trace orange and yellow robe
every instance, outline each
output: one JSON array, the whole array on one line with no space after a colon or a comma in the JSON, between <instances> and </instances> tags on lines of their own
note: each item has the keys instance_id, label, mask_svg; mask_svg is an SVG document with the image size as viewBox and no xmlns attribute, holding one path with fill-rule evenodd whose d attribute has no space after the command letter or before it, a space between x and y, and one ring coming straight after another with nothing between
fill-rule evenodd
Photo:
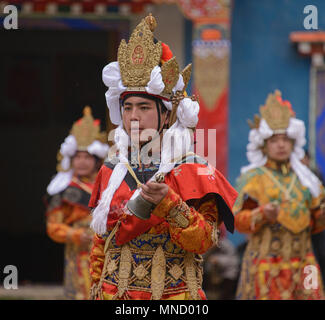
<instances>
[{"instance_id":1,"label":"orange and yellow robe","mask_svg":"<svg viewBox=\"0 0 325 320\"><path fill-rule=\"evenodd\" d=\"M219 172L199 157L186 158L165 176L165 182L169 187L169 191L162 201L156 206L148 220L141 220L135 216L128 214L125 205L127 201L135 191L137 186L132 176L128 173L112 200L107 222L107 231L103 236L95 235L90 260L90 269L92 280L92 299L138 299L142 300L175 299L179 300L188 299L206 299L205 295L202 289L202 259L201 254L207 251L217 239L217 226L223 221L230 231L233 231L233 216L230 209L235 201L237 193ZM111 163L105 162L97 177L89 207L96 207L102 193L105 189L114 167ZM158 169L148 170L136 168L134 171L141 182L145 183ZM188 222L183 224L174 216L180 215ZM105 243L108 237L112 239L107 244L107 249L105 255ZM204 169L204 174L200 175L197 169ZM114 237L111 230L116 230ZM184 163L186 159L192 163Z\"/></svg>"},{"instance_id":2,"label":"orange and yellow robe","mask_svg":"<svg viewBox=\"0 0 325 320\"><path fill-rule=\"evenodd\" d=\"M265 166L251 170L241 176L238 181L238 198L233 209L235 216L235 227L240 232L248 234L248 243L244 255L237 293L237 299L270 299L274 300L303 299L324 299L323 286L318 264L316 263L311 244L311 234L319 232L325 229L325 219L321 214L320 205L324 195L324 190L321 186L321 193L317 198L313 197L308 189L302 185L288 163L281 169L275 162L268 160ZM280 207L277 220L271 223L265 218L262 206L275 201ZM290 189L291 184L291 191L288 198L284 191ZM314 277L314 285L311 285L312 269ZM282 185L281 189L274 178Z\"/></svg>"},{"instance_id":3,"label":"orange and yellow robe","mask_svg":"<svg viewBox=\"0 0 325 320\"><path fill-rule=\"evenodd\" d=\"M74 177L69 186L62 192L53 196L49 200L46 215L47 233L50 238L56 242L65 244L64 263L64 294L67 299L71 299L84 300L89 298L90 285L89 262L89 253L92 245L86 246L81 246L80 239L81 235L86 232L92 235L91 229L89 227L91 219L88 204L93 186L93 184L85 181L82 181Z\"/></svg>"}]
</instances>

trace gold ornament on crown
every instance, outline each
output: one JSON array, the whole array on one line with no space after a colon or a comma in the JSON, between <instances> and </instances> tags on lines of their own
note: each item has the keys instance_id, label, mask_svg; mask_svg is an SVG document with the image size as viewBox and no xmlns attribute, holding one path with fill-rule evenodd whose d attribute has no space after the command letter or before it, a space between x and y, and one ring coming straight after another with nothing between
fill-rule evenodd
<instances>
[{"instance_id":1,"label":"gold ornament on crown","mask_svg":"<svg viewBox=\"0 0 325 320\"><path fill-rule=\"evenodd\" d=\"M179 78L179 67L175 57L173 57L162 65L161 70L162 79L165 85L165 87L161 95L168 98L172 96L172 90L175 86L176 85Z\"/></svg>"},{"instance_id":2,"label":"gold ornament on crown","mask_svg":"<svg viewBox=\"0 0 325 320\"><path fill-rule=\"evenodd\" d=\"M259 115L255 114L254 116L254 120L253 121L249 119L250 120L247 120L249 127L252 129L257 128L255 129L259 128L260 120L261 122L261 117Z\"/></svg>"},{"instance_id":3,"label":"gold ornament on crown","mask_svg":"<svg viewBox=\"0 0 325 320\"><path fill-rule=\"evenodd\" d=\"M102 140L102 133L100 133L100 128L99 124L94 124L94 119L92 115L92 111L90 107L86 106L83 111L83 117L79 120L73 124L70 134L74 136L77 142L79 152L80 151L86 151L88 146L96 140Z\"/></svg>"},{"instance_id":4,"label":"gold ornament on crown","mask_svg":"<svg viewBox=\"0 0 325 320\"><path fill-rule=\"evenodd\" d=\"M276 97L281 97L281 93L279 90L275 90L274 94L269 94L266 101L265 105L260 107L260 111L262 118L266 121L268 125L273 131L278 132L285 132L289 125L289 121L291 116L291 113L288 107L282 105Z\"/></svg>"},{"instance_id":5,"label":"gold ornament on crown","mask_svg":"<svg viewBox=\"0 0 325 320\"><path fill-rule=\"evenodd\" d=\"M184 86L181 91L176 91L171 97L172 107L173 105L169 120L169 127L171 127L175 122L177 118L177 109L179 104L182 99L186 97L186 92L185 90L190 80L192 68L192 64L188 64L183 70L181 74L183 78ZM193 95L191 98L193 100L197 100L198 102L198 97L197 97Z\"/></svg>"},{"instance_id":6,"label":"gold ornament on crown","mask_svg":"<svg viewBox=\"0 0 325 320\"><path fill-rule=\"evenodd\" d=\"M248 123L251 129L259 128L260 123L262 117L265 120L270 128L275 132L285 132L289 125L290 118L292 115L288 107L281 104L277 97L281 97L282 93L278 90L275 90L274 94L269 94L266 100L265 105L260 107L261 116L255 114L253 120L247 120Z\"/></svg>"},{"instance_id":7,"label":"gold ornament on crown","mask_svg":"<svg viewBox=\"0 0 325 320\"><path fill-rule=\"evenodd\" d=\"M182 91L184 92L190 80L191 76L192 68L192 64L188 64L183 70L181 73L181 74L183 78L184 86Z\"/></svg>"},{"instance_id":8,"label":"gold ornament on crown","mask_svg":"<svg viewBox=\"0 0 325 320\"><path fill-rule=\"evenodd\" d=\"M128 43L123 39L120 44L118 51L118 59L123 85L127 87L129 91L144 91L144 88L150 80L150 77L152 69L159 64L162 53L162 49L161 42L154 43L154 37L151 28L155 29L154 17L150 16L150 18L144 19L139 24L132 33Z\"/></svg>"},{"instance_id":9,"label":"gold ornament on crown","mask_svg":"<svg viewBox=\"0 0 325 320\"><path fill-rule=\"evenodd\" d=\"M121 75L123 85L127 87L127 91L146 92L145 88L150 80L151 72L155 66L161 66L161 70L162 80L165 86L163 91L158 95L169 100L173 94L172 90L178 82L179 76L179 66L175 57L165 62L161 61L162 51L162 45L160 40L155 44L153 32L158 24L155 19L151 14L142 20L132 33L128 43L123 39L120 44L118 51L118 59ZM181 74L183 75L185 85L183 91L188 83L191 72L191 67L187 66Z\"/></svg>"},{"instance_id":10,"label":"gold ornament on crown","mask_svg":"<svg viewBox=\"0 0 325 320\"><path fill-rule=\"evenodd\" d=\"M74 136L77 142L77 147L78 151L87 151L87 147L93 143L96 140L103 143L107 143L107 134L104 132L100 132L100 124L95 124L94 119L92 115L92 110L90 106L86 106L83 110L83 117L74 123L70 132L70 134ZM58 150L57 157L58 162L57 167L57 171L64 171L61 165L61 162L63 158L62 154Z\"/></svg>"}]
</instances>

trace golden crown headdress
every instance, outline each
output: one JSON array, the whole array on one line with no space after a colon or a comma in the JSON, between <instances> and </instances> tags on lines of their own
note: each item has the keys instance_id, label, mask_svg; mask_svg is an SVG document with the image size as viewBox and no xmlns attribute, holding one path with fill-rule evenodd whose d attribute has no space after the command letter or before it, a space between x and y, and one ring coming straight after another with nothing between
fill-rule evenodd
<instances>
[{"instance_id":1,"label":"golden crown headdress","mask_svg":"<svg viewBox=\"0 0 325 320\"><path fill-rule=\"evenodd\" d=\"M251 128L258 128L260 123L262 117L266 121L268 125L273 131L278 133L283 132L288 128L289 124L290 118L294 116L294 113L291 108L291 104L287 101L283 101L281 92L279 90L275 90L274 94L270 93L268 96L264 105L260 106L260 112L261 116L257 115L254 115L254 121L248 120L248 123Z\"/></svg>"},{"instance_id":2,"label":"golden crown headdress","mask_svg":"<svg viewBox=\"0 0 325 320\"><path fill-rule=\"evenodd\" d=\"M105 137L105 132L100 132L100 121L93 118L92 114L92 110L90 106L86 106L83 110L83 117L75 122L72 127L70 134L74 136L77 142L78 150L82 151L83 150L87 150L87 147L92 144L96 140L105 143L106 135Z\"/></svg>"},{"instance_id":3,"label":"golden crown headdress","mask_svg":"<svg viewBox=\"0 0 325 320\"><path fill-rule=\"evenodd\" d=\"M142 20L132 33L128 43L123 39L120 44L118 51L118 59L122 81L128 92L145 92L145 88L150 80L151 72L155 66L161 66L161 70L162 80L165 86L163 91L159 94L162 98L171 99L173 94L172 90L175 86L179 78L179 67L175 57L172 58L167 61L162 61L163 47L161 41L155 42L153 32L157 25L155 18L151 14ZM189 65L182 71L184 86L183 91L184 91L189 81L191 73L191 69Z\"/></svg>"},{"instance_id":4,"label":"golden crown headdress","mask_svg":"<svg viewBox=\"0 0 325 320\"><path fill-rule=\"evenodd\" d=\"M93 118L92 114L92 110L90 106L86 106L83 110L83 117L76 121L73 125L69 133L74 136L77 143L77 147L78 151L87 151L87 147L89 146L96 140L102 143L107 143L107 138L106 140L107 134L104 132L100 132L100 121ZM57 154L57 160L58 162L57 167L57 171L67 171L62 169L61 163L63 156L59 150Z\"/></svg>"}]
</instances>

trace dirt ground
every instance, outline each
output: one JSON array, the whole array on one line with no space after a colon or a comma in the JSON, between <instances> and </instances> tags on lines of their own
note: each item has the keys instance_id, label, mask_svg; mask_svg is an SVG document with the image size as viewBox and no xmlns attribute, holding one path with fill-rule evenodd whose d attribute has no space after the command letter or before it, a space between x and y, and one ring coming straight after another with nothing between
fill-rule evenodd
<instances>
[{"instance_id":1,"label":"dirt ground","mask_svg":"<svg viewBox=\"0 0 325 320\"><path fill-rule=\"evenodd\" d=\"M0 287L0 300L64 300L63 290L63 286L51 285L33 285L30 284L18 286L18 289L5 289L4 287Z\"/></svg>"}]
</instances>

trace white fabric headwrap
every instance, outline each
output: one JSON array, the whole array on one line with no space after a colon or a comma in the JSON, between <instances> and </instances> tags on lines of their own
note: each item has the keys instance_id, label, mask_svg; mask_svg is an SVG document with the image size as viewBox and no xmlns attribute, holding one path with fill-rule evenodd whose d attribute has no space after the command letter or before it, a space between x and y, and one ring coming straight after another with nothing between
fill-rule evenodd
<instances>
[{"instance_id":1,"label":"white fabric headwrap","mask_svg":"<svg viewBox=\"0 0 325 320\"><path fill-rule=\"evenodd\" d=\"M106 100L107 105L109 109L110 118L113 124L117 125L121 125L122 120L120 112L120 107L119 100L120 96L126 89L122 82L119 65L118 62L112 62L104 67L102 74L102 78L105 85L109 88L105 94Z\"/></svg>"},{"instance_id":2,"label":"white fabric headwrap","mask_svg":"<svg viewBox=\"0 0 325 320\"><path fill-rule=\"evenodd\" d=\"M122 123L120 108L120 95L128 89L123 85L118 62L116 61L110 63L104 67L102 74L102 78L104 83L108 88L105 94L107 105L109 109L110 118L113 124L118 125ZM150 79L145 89L147 93L151 94L158 95L164 90L165 86L162 80L161 69L159 66L155 66L151 72Z\"/></svg>"},{"instance_id":3,"label":"white fabric headwrap","mask_svg":"<svg viewBox=\"0 0 325 320\"><path fill-rule=\"evenodd\" d=\"M51 181L47 188L48 195L53 195L62 191L67 188L71 181L73 174L73 170L74 169L70 168L71 164L71 158L77 153L78 149L77 141L73 135L69 135L64 141L61 145L60 152L62 154L63 158L61 162L61 166L64 171L58 172ZM88 153L96 156L102 159L106 157L109 149L108 145L95 140L87 148Z\"/></svg>"},{"instance_id":4,"label":"white fabric headwrap","mask_svg":"<svg viewBox=\"0 0 325 320\"><path fill-rule=\"evenodd\" d=\"M63 158L61 164L63 170L68 170L70 167L70 160L76 152L77 150L77 142L74 136L73 135L69 135L64 141L61 145L60 152L62 154Z\"/></svg>"},{"instance_id":5,"label":"white fabric headwrap","mask_svg":"<svg viewBox=\"0 0 325 320\"><path fill-rule=\"evenodd\" d=\"M177 120L165 133L162 140L161 161L158 172L169 173L174 167L176 163L171 160L178 159L194 148L191 140L191 132L188 128L195 127L198 121L199 105L196 101L193 101L189 98L184 98L179 104L177 112ZM130 140L126 132L122 127L122 120L120 120L118 129L116 129L114 139L118 150L120 150L119 157L119 163L115 166L107 186L102 194L97 206L92 213L92 217L91 227L96 233L101 235L106 232L107 219L110 209L110 204L115 193L121 184L127 172L127 168L123 163L127 162L127 153ZM153 94L158 95L163 91L164 85L162 80L160 67L156 66L151 73L151 78L146 88L146 92ZM110 116L114 112L114 119L121 118L119 105L114 105L107 103L110 110ZM177 83L173 89L174 94L178 90L184 89L184 82L182 76L180 75ZM172 103L168 101L162 100L168 110L172 110ZM137 189L131 197L132 200L139 194L141 190ZM105 66L103 73L108 72ZM116 76L115 83L120 81ZM154 175L151 179L153 181Z\"/></svg>"},{"instance_id":6,"label":"white fabric headwrap","mask_svg":"<svg viewBox=\"0 0 325 320\"><path fill-rule=\"evenodd\" d=\"M320 185L321 183L317 176L306 166L300 161L304 156L304 152L303 147L306 143L305 134L305 126L303 121L295 118L290 118L289 127L285 130L288 137L295 140L293 151L290 157L290 163L293 169L302 185L308 188L313 196L316 197L320 194ZM267 162L267 158L263 153L261 149L264 145L264 141L272 136L274 133L265 120L261 118L260 124L258 129L251 129L249 133L249 142L247 146L247 157L250 164L240 169L242 174L252 169L263 166Z\"/></svg>"},{"instance_id":7,"label":"white fabric headwrap","mask_svg":"<svg viewBox=\"0 0 325 320\"><path fill-rule=\"evenodd\" d=\"M151 72L151 75L150 80L147 85L146 88L146 92L150 94L158 95L164 90L165 86L162 80L161 69L159 66L155 66Z\"/></svg>"}]
</instances>

